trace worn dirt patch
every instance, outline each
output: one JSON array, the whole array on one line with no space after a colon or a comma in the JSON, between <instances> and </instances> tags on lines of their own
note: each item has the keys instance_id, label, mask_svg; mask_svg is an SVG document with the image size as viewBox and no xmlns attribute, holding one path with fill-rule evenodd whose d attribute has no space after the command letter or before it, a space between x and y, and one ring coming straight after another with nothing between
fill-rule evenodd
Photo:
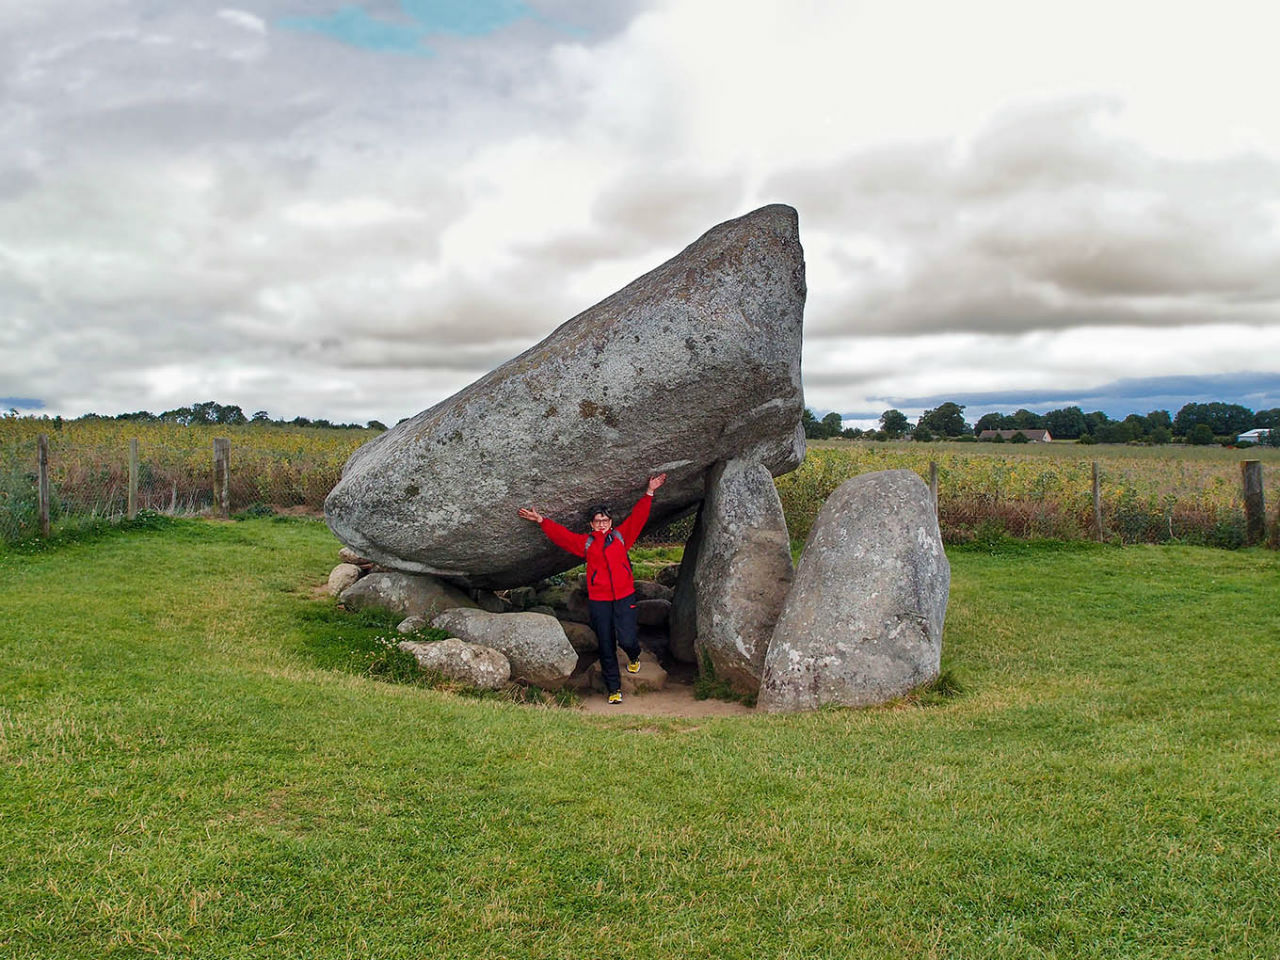
<instances>
[{"instance_id":1,"label":"worn dirt patch","mask_svg":"<svg viewBox=\"0 0 1280 960\"><path fill-rule=\"evenodd\" d=\"M622 703L613 705L608 703L604 694L593 692L584 694L581 710L588 713L610 715L637 715L661 717L693 717L746 716L754 714L755 710L740 703L711 699L699 700L694 697L692 684L669 683L664 690L626 695Z\"/></svg>"}]
</instances>

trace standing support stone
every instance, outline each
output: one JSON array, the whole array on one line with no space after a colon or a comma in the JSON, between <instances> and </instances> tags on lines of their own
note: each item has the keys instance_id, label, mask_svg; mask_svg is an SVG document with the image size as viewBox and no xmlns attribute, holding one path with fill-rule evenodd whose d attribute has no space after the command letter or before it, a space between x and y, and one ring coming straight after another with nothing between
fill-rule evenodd
<instances>
[{"instance_id":1,"label":"standing support stone","mask_svg":"<svg viewBox=\"0 0 1280 960\"><path fill-rule=\"evenodd\" d=\"M1098 462L1094 461L1092 465L1092 496L1096 534L1099 542L1105 541L1105 534L1102 517L1100 486L1100 475Z\"/></svg>"},{"instance_id":2,"label":"standing support stone","mask_svg":"<svg viewBox=\"0 0 1280 960\"><path fill-rule=\"evenodd\" d=\"M229 470L230 443L228 438L215 438L213 442L214 472L214 510L215 515L228 520L230 513Z\"/></svg>"},{"instance_id":3,"label":"standing support stone","mask_svg":"<svg viewBox=\"0 0 1280 960\"><path fill-rule=\"evenodd\" d=\"M709 664L718 680L724 680L739 693L752 694L758 690L766 652L793 575L788 533L779 496L769 470L759 463L739 460L717 463L710 474L702 515L702 540L694 574L696 600L697 650L700 665Z\"/></svg>"},{"instance_id":4,"label":"standing support stone","mask_svg":"<svg viewBox=\"0 0 1280 960\"><path fill-rule=\"evenodd\" d=\"M138 460L138 438L130 438L129 449L129 474L127 512L127 520L135 519L137 512L138 474L139 465Z\"/></svg>"},{"instance_id":5,"label":"standing support stone","mask_svg":"<svg viewBox=\"0 0 1280 960\"><path fill-rule=\"evenodd\" d=\"M1261 460L1246 460L1241 462L1245 516L1246 524L1245 541L1247 545L1256 545L1263 541L1265 534L1265 506Z\"/></svg>"},{"instance_id":6,"label":"standing support stone","mask_svg":"<svg viewBox=\"0 0 1280 960\"><path fill-rule=\"evenodd\" d=\"M683 663L697 663L695 648L697 629L697 602L695 575L703 533L703 508L699 507L692 532L685 545L678 578L674 593L669 621L669 653L672 658Z\"/></svg>"},{"instance_id":7,"label":"standing support stone","mask_svg":"<svg viewBox=\"0 0 1280 960\"><path fill-rule=\"evenodd\" d=\"M773 712L815 709L829 703L863 707L896 698L938 677L950 572L926 484L913 470L896 470L858 475L832 492L816 518L767 651L758 702L760 710Z\"/></svg>"},{"instance_id":8,"label":"standing support stone","mask_svg":"<svg viewBox=\"0 0 1280 960\"><path fill-rule=\"evenodd\" d=\"M48 462L48 439L46 434L38 434L38 503L40 536L46 538L50 537L50 498Z\"/></svg>"}]
</instances>

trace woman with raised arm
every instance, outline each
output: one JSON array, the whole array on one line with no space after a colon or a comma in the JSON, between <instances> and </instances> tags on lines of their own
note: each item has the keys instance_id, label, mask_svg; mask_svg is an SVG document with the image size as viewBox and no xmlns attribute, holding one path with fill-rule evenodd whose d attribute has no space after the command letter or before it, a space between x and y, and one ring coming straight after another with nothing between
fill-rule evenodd
<instances>
[{"instance_id":1,"label":"woman with raised arm","mask_svg":"<svg viewBox=\"0 0 1280 960\"><path fill-rule=\"evenodd\" d=\"M622 703L621 677L615 649L620 645L628 657L628 673L638 673L640 652L633 576L628 555L649 517L654 493L667 480L664 473L649 478L646 492L624 520L614 528L610 508L603 504L593 506L588 513L591 530L587 533L576 533L544 516L535 509L521 508L518 514L523 518L538 523L544 534L555 544L586 561L590 624L597 637L600 662L610 704Z\"/></svg>"}]
</instances>

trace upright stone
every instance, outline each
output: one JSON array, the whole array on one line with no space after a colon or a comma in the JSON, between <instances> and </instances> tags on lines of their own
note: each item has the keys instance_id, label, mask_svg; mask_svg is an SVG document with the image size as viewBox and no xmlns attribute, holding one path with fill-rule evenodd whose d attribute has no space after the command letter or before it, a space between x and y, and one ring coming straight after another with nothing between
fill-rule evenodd
<instances>
[{"instance_id":1,"label":"upright stone","mask_svg":"<svg viewBox=\"0 0 1280 960\"><path fill-rule=\"evenodd\" d=\"M740 693L755 693L759 688L765 656L793 574L787 530L780 500L770 472L759 464L739 459L717 464L709 477L708 494L702 513L703 532L694 577L696 604L696 646L700 663L710 663L717 679L725 680Z\"/></svg>"},{"instance_id":2,"label":"upright stone","mask_svg":"<svg viewBox=\"0 0 1280 960\"><path fill-rule=\"evenodd\" d=\"M828 704L863 706L886 702L938 676L943 628L949 585L949 568L928 488L916 474L904 469L862 475L846 481L830 495L814 524L768 648L758 703L760 709L774 712L813 709Z\"/></svg>"},{"instance_id":3,"label":"upright stone","mask_svg":"<svg viewBox=\"0 0 1280 960\"><path fill-rule=\"evenodd\" d=\"M579 562L515 515L520 506L534 506L569 526L577 526L591 503L607 502L624 511L642 494L647 475L668 473L650 519L655 528L686 512L703 498L705 475L715 462L736 457L759 461L775 476L795 468L803 457L801 355L805 277L796 210L775 204L714 227L683 252L558 328L546 339L443 402L402 423L354 452L326 503L326 519L339 539L376 563L402 570L439 574L493 589L524 585Z\"/></svg>"},{"instance_id":4,"label":"upright stone","mask_svg":"<svg viewBox=\"0 0 1280 960\"><path fill-rule=\"evenodd\" d=\"M669 640L668 650L671 657L683 663L692 664L697 662L696 644L697 630L697 599L695 583L695 574L703 533L703 515L700 507L691 535L685 545L674 592L669 623Z\"/></svg>"}]
</instances>

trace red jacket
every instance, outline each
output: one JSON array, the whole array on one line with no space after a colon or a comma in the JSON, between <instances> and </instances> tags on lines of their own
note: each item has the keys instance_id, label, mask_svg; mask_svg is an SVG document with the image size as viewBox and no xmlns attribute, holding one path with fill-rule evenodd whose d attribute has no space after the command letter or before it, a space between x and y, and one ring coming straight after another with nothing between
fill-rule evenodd
<instances>
[{"instance_id":1,"label":"red jacket","mask_svg":"<svg viewBox=\"0 0 1280 960\"><path fill-rule=\"evenodd\" d=\"M646 493L640 499L626 519L606 533L575 533L545 516L540 526L547 537L560 547L586 560L588 598L594 600L615 600L624 598L634 593L634 583L628 552L635 542L649 517L653 497ZM592 540L589 548L586 544L589 536Z\"/></svg>"}]
</instances>

